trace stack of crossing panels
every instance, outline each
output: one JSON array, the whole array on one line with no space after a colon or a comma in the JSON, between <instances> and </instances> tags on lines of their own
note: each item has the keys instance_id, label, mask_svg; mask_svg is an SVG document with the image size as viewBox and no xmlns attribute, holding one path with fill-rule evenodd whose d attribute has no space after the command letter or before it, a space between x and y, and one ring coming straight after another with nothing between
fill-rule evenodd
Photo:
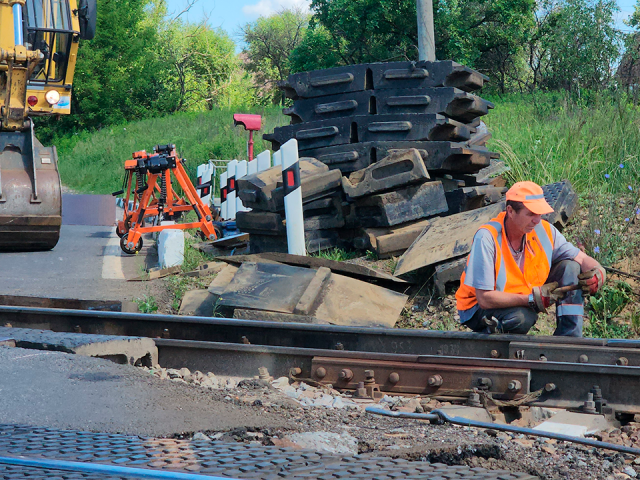
<instances>
[{"instance_id":1,"label":"stack of crossing panels","mask_svg":"<svg viewBox=\"0 0 640 480\"><path fill-rule=\"evenodd\" d=\"M283 110L291 119L291 125L276 128L273 133L264 135L275 150L292 138L297 139L300 157L311 157L342 174L342 214L334 216L343 227L333 226L332 239L323 246L345 245L374 250L382 257L402 253L419 233L426 218L452 214L481 207L500 200L504 191L504 182L494 177L504 171L504 164L496 160L499 155L488 150L486 144L490 136L481 120L494 105L470 92L481 89L488 78L478 72L451 61L433 62L397 62L354 65L291 75L281 86L286 96L294 100L293 106ZM400 241L392 241L388 251L377 247L376 234ZM313 232L305 214L305 229L309 238L321 233Z\"/></svg>"},{"instance_id":2,"label":"stack of crossing panels","mask_svg":"<svg viewBox=\"0 0 640 480\"><path fill-rule=\"evenodd\" d=\"M434 62L397 62L364 64L293 74L281 86L286 96L294 100L293 106L284 110L285 114L291 117L291 125L276 128L272 134L263 135L275 151L292 137L297 139L301 156L313 157L344 174L359 170L387 156L390 150L405 148L419 149L428 171L471 174L489 165L490 159L498 157L485 148L488 136L481 126L480 118L493 108L493 104L471 93L481 88L488 79L478 72L451 61Z\"/></svg>"},{"instance_id":3,"label":"stack of crossing panels","mask_svg":"<svg viewBox=\"0 0 640 480\"><path fill-rule=\"evenodd\" d=\"M284 189L282 181L282 169L279 165L238 179L238 195L244 206L252 210L236 213L236 224L238 229L250 235L250 253L277 252L287 252L287 244L284 205ZM341 231L345 225L343 210L342 176L339 170L331 170L324 164L312 158L302 158L299 162L306 245L309 253L338 246L349 246L341 240Z\"/></svg>"}]
</instances>

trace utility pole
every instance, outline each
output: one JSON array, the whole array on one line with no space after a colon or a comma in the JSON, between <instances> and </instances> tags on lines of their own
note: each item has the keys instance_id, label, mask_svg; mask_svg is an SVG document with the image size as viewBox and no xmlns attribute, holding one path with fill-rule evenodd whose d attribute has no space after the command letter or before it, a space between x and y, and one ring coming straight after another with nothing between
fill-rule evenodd
<instances>
[{"instance_id":1,"label":"utility pole","mask_svg":"<svg viewBox=\"0 0 640 480\"><path fill-rule=\"evenodd\" d=\"M416 0L417 12L418 40L419 60L436 61L435 50L434 28L433 15L433 4L432 0Z\"/></svg>"}]
</instances>

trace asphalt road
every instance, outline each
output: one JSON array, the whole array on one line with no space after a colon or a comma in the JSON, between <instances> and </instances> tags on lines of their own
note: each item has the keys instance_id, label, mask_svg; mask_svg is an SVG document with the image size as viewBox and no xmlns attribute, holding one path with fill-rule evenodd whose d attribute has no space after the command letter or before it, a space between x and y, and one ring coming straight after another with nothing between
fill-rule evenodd
<instances>
[{"instance_id":1,"label":"asphalt road","mask_svg":"<svg viewBox=\"0 0 640 480\"><path fill-rule=\"evenodd\" d=\"M222 401L225 393L216 394L197 387L161 379L131 365L118 365L107 360L57 352L0 347L0 363L3 367L3 373L0 377L0 396L2 400L0 411L0 424L19 424L100 432L111 432L148 436L169 436L186 432L227 430L239 427L283 427L284 420L267 412Z\"/></svg>"},{"instance_id":2,"label":"asphalt road","mask_svg":"<svg viewBox=\"0 0 640 480\"><path fill-rule=\"evenodd\" d=\"M120 249L117 237L112 226L62 225L59 243L52 250L41 252L0 252L0 294L58 298L113 300L131 299L139 295L140 282L126 282L125 277L125 270L130 274L138 270L142 271L143 258L124 256Z\"/></svg>"}]
</instances>

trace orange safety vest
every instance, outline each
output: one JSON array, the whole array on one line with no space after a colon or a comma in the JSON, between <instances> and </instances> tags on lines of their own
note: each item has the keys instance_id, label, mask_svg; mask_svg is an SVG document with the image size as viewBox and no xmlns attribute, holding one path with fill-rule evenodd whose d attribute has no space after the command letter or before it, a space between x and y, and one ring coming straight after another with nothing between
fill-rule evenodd
<instances>
[{"instance_id":1,"label":"orange safety vest","mask_svg":"<svg viewBox=\"0 0 640 480\"><path fill-rule=\"evenodd\" d=\"M547 280L551 267L554 244L551 226L547 221L543 220L530 233L526 234L525 245L523 271L520 270L510 250L504 227L505 212L503 212L480 228L485 228L493 235L496 247L495 272L495 290L509 293L524 294L530 294L533 287L542 286ZM472 309L477 303L475 288L465 285L466 267L460 279L460 287L456 293L457 308L462 311ZM468 266L470 254L466 261Z\"/></svg>"}]
</instances>

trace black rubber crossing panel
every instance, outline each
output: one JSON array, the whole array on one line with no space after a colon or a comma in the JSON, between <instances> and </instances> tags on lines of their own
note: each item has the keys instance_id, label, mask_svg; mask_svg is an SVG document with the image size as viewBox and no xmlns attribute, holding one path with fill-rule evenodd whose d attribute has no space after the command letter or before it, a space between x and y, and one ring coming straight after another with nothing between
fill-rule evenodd
<instances>
[{"instance_id":1,"label":"black rubber crossing panel","mask_svg":"<svg viewBox=\"0 0 640 480\"><path fill-rule=\"evenodd\" d=\"M322 70L309 71L290 75L286 81L280 83L280 87L288 98L296 99L301 98L308 98L368 90L406 88L453 87L469 92L482 88L489 78L474 70L449 60L432 62L394 62L353 65Z\"/></svg>"},{"instance_id":2,"label":"black rubber crossing panel","mask_svg":"<svg viewBox=\"0 0 640 480\"><path fill-rule=\"evenodd\" d=\"M572 216L578 204L578 196L568 179L563 181L545 185L542 187L545 199L554 210L554 212L543 216L544 219L558 228L564 228Z\"/></svg>"},{"instance_id":3,"label":"black rubber crossing panel","mask_svg":"<svg viewBox=\"0 0 640 480\"><path fill-rule=\"evenodd\" d=\"M291 117L291 124L335 118L377 114L440 114L464 123L469 123L481 116L487 115L489 110L495 106L491 103L479 97L455 88L425 88L423 89L396 89L370 90L296 100L293 106L283 110L284 114Z\"/></svg>"},{"instance_id":4,"label":"black rubber crossing panel","mask_svg":"<svg viewBox=\"0 0 640 480\"><path fill-rule=\"evenodd\" d=\"M325 479L356 478L366 480L380 479L385 480L413 478L428 480L439 478L454 480L512 480L534 480L539 478L522 473L514 473L504 470L488 470L457 465L452 466L369 455L339 455L269 446L219 442L148 438L116 434L70 431L15 425L0 425L0 456L19 456L132 467L249 479ZM1 478L18 480L40 478L69 480L84 479L128 479L137 477L96 475L64 472L58 470L0 465Z\"/></svg>"},{"instance_id":5,"label":"black rubber crossing panel","mask_svg":"<svg viewBox=\"0 0 640 480\"><path fill-rule=\"evenodd\" d=\"M273 133L263 135L263 139L272 142L272 150L278 150L282 144L293 138L297 139L299 151L315 148L374 141L461 141L468 140L475 129L464 124L437 114L398 114L396 115L375 115L344 117L326 120L308 122L275 128Z\"/></svg>"},{"instance_id":6,"label":"black rubber crossing panel","mask_svg":"<svg viewBox=\"0 0 640 480\"><path fill-rule=\"evenodd\" d=\"M459 173L464 174L475 173L489 166L492 158L496 158L500 155L483 147L469 147L465 143L451 142L409 141L375 141L304 150L300 151L301 156L312 157L327 165L331 169L340 169L343 174L362 169L386 157L394 150L413 148L417 149L422 157L428 171L440 170L447 173Z\"/></svg>"}]
</instances>

